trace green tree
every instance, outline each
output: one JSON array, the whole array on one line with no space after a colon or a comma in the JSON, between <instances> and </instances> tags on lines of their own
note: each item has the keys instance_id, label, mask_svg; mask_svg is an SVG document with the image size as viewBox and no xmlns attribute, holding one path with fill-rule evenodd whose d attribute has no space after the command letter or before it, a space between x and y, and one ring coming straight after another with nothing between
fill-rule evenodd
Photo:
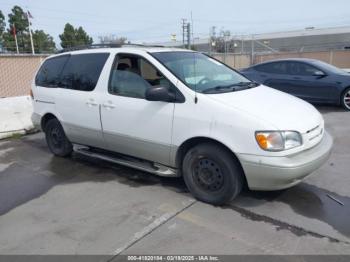
<instances>
[{"instance_id":1,"label":"green tree","mask_svg":"<svg viewBox=\"0 0 350 262\"><path fill-rule=\"evenodd\" d=\"M5 29L6 24L5 22L5 18L1 10L0 11L0 52L4 51L3 50L3 40L4 42L3 36Z\"/></svg>"},{"instance_id":2,"label":"green tree","mask_svg":"<svg viewBox=\"0 0 350 262\"><path fill-rule=\"evenodd\" d=\"M23 33L27 32L28 28L28 21L26 17L25 13L22 8L18 6L14 6L11 10L12 14L11 12L8 16L9 17L8 21L10 26L11 29L15 23L16 31L19 33Z\"/></svg>"},{"instance_id":3,"label":"green tree","mask_svg":"<svg viewBox=\"0 0 350 262\"><path fill-rule=\"evenodd\" d=\"M11 41L13 29L15 27L17 34L18 44L20 52L21 51L29 51L30 49L30 42L28 28L28 21L26 17L26 15L22 8L16 5L11 9L11 13L8 16L9 27L7 36L5 36L5 45L7 45L6 40L7 39L12 42L14 42L15 41ZM15 48L12 44L8 49L13 50L15 50Z\"/></svg>"},{"instance_id":4,"label":"green tree","mask_svg":"<svg viewBox=\"0 0 350 262\"><path fill-rule=\"evenodd\" d=\"M6 21L5 23L5 18L1 10L0 11L0 41L3 34L5 31Z\"/></svg>"},{"instance_id":5,"label":"green tree","mask_svg":"<svg viewBox=\"0 0 350 262\"><path fill-rule=\"evenodd\" d=\"M93 43L93 39L88 35L82 27L77 28L77 29L72 26L71 24L67 23L64 28L64 32L60 35L59 35L61 42L62 43L60 43L63 48L67 48L72 47L83 45L89 45Z\"/></svg>"},{"instance_id":6,"label":"green tree","mask_svg":"<svg viewBox=\"0 0 350 262\"><path fill-rule=\"evenodd\" d=\"M59 37L61 41L61 43L60 43L63 48L67 48L70 47L75 46L75 30L73 26L71 24L67 23L64 28L64 30L63 34L59 35Z\"/></svg>"},{"instance_id":7,"label":"green tree","mask_svg":"<svg viewBox=\"0 0 350 262\"><path fill-rule=\"evenodd\" d=\"M36 53L51 53L55 51L56 49L55 43L53 39L53 37L48 34L47 34L42 30L35 30L33 33L33 38L34 48Z\"/></svg>"},{"instance_id":8,"label":"green tree","mask_svg":"<svg viewBox=\"0 0 350 262\"><path fill-rule=\"evenodd\" d=\"M2 33L4 47L9 51L16 52L16 46L14 37L13 32L15 27L17 38L18 46L20 52L31 52L31 48L29 31L29 27L28 20L25 13L22 8L18 6L14 6L8 16L8 20L9 24L6 32ZM37 30L32 33L35 53L49 53L53 52L56 48L53 37L46 33L42 30ZM2 21L1 17L4 17L0 11L0 38L1 36L1 21Z\"/></svg>"},{"instance_id":9,"label":"green tree","mask_svg":"<svg viewBox=\"0 0 350 262\"><path fill-rule=\"evenodd\" d=\"M86 33L84 29L81 26L75 31L76 35L76 40L78 45L91 45L93 43L93 39Z\"/></svg>"}]
</instances>

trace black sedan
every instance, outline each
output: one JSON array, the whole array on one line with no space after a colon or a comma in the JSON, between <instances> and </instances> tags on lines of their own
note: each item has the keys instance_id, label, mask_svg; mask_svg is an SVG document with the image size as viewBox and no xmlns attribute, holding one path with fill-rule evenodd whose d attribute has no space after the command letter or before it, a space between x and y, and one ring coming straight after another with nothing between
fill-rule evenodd
<instances>
[{"instance_id":1,"label":"black sedan","mask_svg":"<svg viewBox=\"0 0 350 262\"><path fill-rule=\"evenodd\" d=\"M293 95L312 103L333 104L343 106L345 109L350 111L350 74L345 71L324 62L318 60L308 59L288 59L284 60L276 60L258 64L246 69L242 69L241 73L251 80Z\"/></svg>"}]
</instances>

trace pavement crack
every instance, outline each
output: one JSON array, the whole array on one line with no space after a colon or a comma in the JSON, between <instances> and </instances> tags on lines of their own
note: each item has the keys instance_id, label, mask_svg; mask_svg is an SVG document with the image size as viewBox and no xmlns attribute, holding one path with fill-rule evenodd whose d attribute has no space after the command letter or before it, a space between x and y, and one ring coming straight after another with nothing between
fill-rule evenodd
<instances>
[{"instance_id":1,"label":"pavement crack","mask_svg":"<svg viewBox=\"0 0 350 262\"><path fill-rule=\"evenodd\" d=\"M316 232L308 230L304 228L298 226L292 225L282 221L263 215L258 214L243 208L237 206L231 205L230 208L235 211L239 213L245 218L249 219L253 221L264 222L272 225L275 226L277 231L282 230L287 230L297 236L303 236L307 235L318 238L325 238L334 243L341 243L349 245L350 243L350 242L342 240L329 236L320 234Z\"/></svg>"},{"instance_id":2,"label":"pavement crack","mask_svg":"<svg viewBox=\"0 0 350 262\"><path fill-rule=\"evenodd\" d=\"M140 231L134 234L134 237L127 243L123 246L115 250L112 257L105 262L108 262L113 261L116 257L140 241L160 227L189 208L197 202L196 200L190 203L174 213L166 213L153 221L153 222L144 228Z\"/></svg>"}]
</instances>

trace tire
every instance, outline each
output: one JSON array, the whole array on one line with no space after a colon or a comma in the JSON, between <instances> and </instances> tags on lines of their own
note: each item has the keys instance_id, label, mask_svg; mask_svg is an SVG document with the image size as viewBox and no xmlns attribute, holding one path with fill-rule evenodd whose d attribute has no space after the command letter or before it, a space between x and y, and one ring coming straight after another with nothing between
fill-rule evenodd
<instances>
[{"instance_id":1,"label":"tire","mask_svg":"<svg viewBox=\"0 0 350 262\"><path fill-rule=\"evenodd\" d=\"M186 154L183 160L183 164L182 168L184 180L189 190L196 199L214 205L222 205L231 201L241 192L244 182L244 174L239 162L233 157L231 152L221 146L214 143L203 143L191 148Z\"/></svg>"},{"instance_id":2,"label":"tire","mask_svg":"<svg viewBox=\"0 0 350 262\"><path fill-rule=\"evenodd\" d=\"M45 133L47 144L50 150L54 155L62 157L66 157L70 156L73 150L73 146L66 136L63 129L61 124L60 123L57 119L50 119L45 126Z\"/></svg>"},{"instance_id":3,"label":"tire","mask_svg":"<svg viewBox=\"0 0 350 262\"><path fill-rule=\"evenodd\" d=\"M350 111L350 87L348 88L342 93L341 100L341 104L344 109L348 111Z\"/></svg>"}]
</instances>

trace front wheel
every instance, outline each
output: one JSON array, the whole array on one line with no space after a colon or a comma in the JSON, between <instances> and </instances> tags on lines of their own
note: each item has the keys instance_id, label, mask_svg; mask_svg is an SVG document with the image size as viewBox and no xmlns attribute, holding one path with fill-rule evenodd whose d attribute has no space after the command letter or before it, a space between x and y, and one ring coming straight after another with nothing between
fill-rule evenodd
<instances>
[{"instance_id":1,"label":"front wheel","mask_svg":"<svg viewBox=\"0 0 350 262\"><path fill-rule=\"evenodd\" d=\"M45 131L46 139L48 146L51 152L56 155L62 157L66 157L70 155L72 153L73 147L71 143L66 136L64 132L63 128L60 123L57 119L52 119L47 122L47 123L45 127Z\"/></svg>"},{"instance_id":2,"label":"front wheel","mask_svg":"<svg viewBox=\"0 0 350 262\"><path fill-rule=\"evenodd\" d=\"M189 190L196 199L208 203L216 205L222 205L234 199L239 194L242 189L243 183L243 171L238 161L234 158L230 152L221 146L214 143L204 143L196 146L189 150L185 156L183 162L183 172L184 180Z\"/></svg>"},{"instance_id":3,"label":"front wheel","mask_svg":"<svg viewBox=\"0 0 350 262\"><path fill-rule=\"evenodd\" d=\"M347 88L343 93L341 99L341 103L344 109L348 110L349 112L350 110L350 88Z\"/></svg>"}]
</instances>

